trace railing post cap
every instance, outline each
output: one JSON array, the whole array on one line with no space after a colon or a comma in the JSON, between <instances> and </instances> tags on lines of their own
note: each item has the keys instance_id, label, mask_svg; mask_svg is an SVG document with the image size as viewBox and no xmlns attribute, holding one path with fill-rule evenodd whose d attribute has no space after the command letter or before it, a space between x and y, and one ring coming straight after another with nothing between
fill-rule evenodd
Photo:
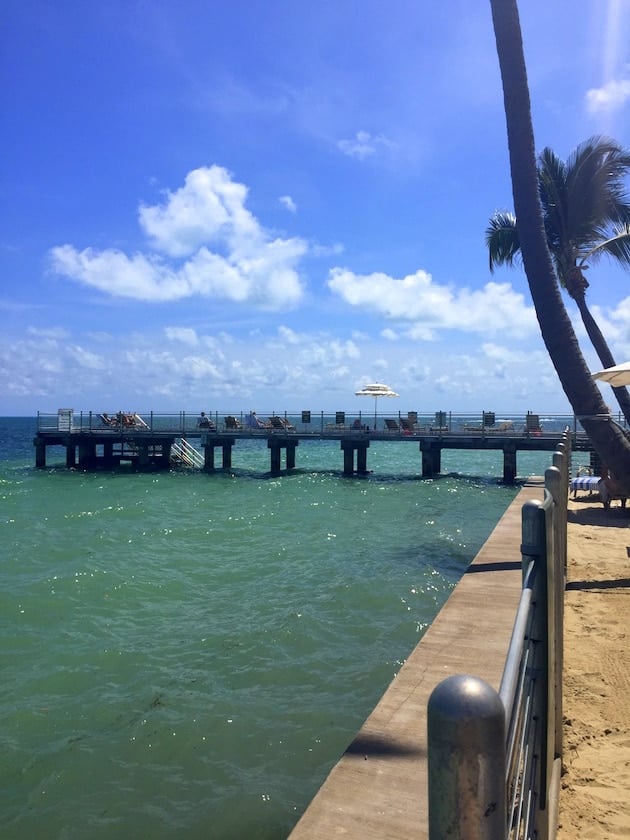
<instances>
[{"instance_id":1,"label":"railing post cap","mask_svg":"<svg viewBox=\"0 0 630 840\"><path fill-rule=\"evenodd\" d=\"M485 681L477 677L469 675L453 675L440 682L433 690L428 702L428 713L429 717L436 715L443 721L447 719L462 721L467 718L492 717L503 713L503 704L497 691Z\"/></svg>"}]
</instances>

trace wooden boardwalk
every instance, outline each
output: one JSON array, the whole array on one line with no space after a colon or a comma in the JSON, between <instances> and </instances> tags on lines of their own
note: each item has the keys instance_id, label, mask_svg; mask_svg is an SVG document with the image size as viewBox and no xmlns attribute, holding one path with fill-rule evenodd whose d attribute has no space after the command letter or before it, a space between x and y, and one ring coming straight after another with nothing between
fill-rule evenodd
<instances>
[{"instance_id":1,"label":"wooden boardwalk","mask_svg":"<svg viewBox=\"0 0 630 840\"><path fill-rule=\"evenodd\" d=\"M434 686L451 674L469 674L482 678L498 691L521 590L521 508L526 501L543 498L543 479L530 481L519 493L507 510L438 615L391 684L290 835L291 840L316 840L339 837L351 840L419 840L428 837L427 749L426 720L427 703Z\"/></svg>"}]
</instances>

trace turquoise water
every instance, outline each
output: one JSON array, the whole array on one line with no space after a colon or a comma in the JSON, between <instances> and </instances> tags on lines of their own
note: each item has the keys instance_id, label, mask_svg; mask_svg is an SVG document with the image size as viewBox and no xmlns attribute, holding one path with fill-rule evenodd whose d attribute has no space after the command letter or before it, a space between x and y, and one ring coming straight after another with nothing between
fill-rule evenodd
<instances>
[{"instance_id":1,"label":"turquoise water","mask_svg":"<svg viewBox=\"0 0 630 840\"><path fill-rule=\"evenodd\" d=\"M164 473L85 473L58 467L34 470L34 420L0 419L0 473L1 529L0 653L3 679L0 694L0 835L4 838L285 838L518 490L501 486L502 454L443 452L441 478L422 481L418 448L398 442L371 445L368 455L369 478L344 479L339 442L300 443L295 473L271 479L266 443L238 441L230 474L183 471ZM541 474L549 462L549 453L519 455L519 475Z\"/></svg>"}]
</instances>

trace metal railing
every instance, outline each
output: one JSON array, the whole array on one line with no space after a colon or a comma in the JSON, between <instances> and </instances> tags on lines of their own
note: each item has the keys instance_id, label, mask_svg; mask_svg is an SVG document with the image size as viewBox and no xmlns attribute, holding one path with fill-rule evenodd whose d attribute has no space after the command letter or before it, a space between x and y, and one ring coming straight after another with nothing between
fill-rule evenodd
<instances>
[{"instance_id":1,"label":"metal railing","mask_svg":"<svg viewBox=\"0 0 630 840\"><path fill-rule=\"evenodd\" d=\"M174 441L171 447L171 461L182 464L186 466L200 469L204 467L204 457L199 451L184 438Z\"/></svg>"},{"instance_id":2,"label":"metal railing","mask_svg":"<svg viewBox=\"0 0 630 840\"><path fill-rule=\"evenodd\" d=\"M529 501L522 508L522 542L523 586L499 692L475 676L451 676L435 687L428 704L429 817L429 840L447 837L457 840L473 837L496 840L555 837L556 830L562 743L562 660L563 597L566 566L567 503L570 462L570 436L566 431L545 474L544 501Z\"/></svg>"},{"instance_id":3,"label":"metal railing","mask_svg":"<svg viewBox=\"0 0 630 840\"><path fill-rule=\"evenodd\" d=\"M272 416L284 418L299 434L324 436L328 433L356 432L385 434L390 438L428 435L439 436L463 435L484 438L521 437L542 437L556 439L569 426L574 439L585 436L578 419L573 415L500 414L495 412L467 413L446 412L422 413L415 411L391 411L387 413L311 411L294 412L284 411L259 412L258 416L264 420ZM200 416L198 412L99 412L62 409L55 413L37 412L37 431L102 432L108 428L121 434L147 429L153 432L170 432L180 435L203 432L199 425ZM251 432L250 412L239 411L206 412L206 418L211 424L211 429L221 432L235 430L225 421L232 416L244 431Z\"/></svg>"}]
</instances>

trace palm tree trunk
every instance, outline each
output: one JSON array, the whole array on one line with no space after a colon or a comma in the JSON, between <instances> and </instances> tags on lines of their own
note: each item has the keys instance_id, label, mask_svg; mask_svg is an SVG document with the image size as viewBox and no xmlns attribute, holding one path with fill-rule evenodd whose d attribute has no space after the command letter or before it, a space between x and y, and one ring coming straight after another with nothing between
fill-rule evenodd
<instances>
[{"instance_id":1,"label":"palm tree trunk","mask_svg":"<svg viewBox=\"0 0 630 840\"><path fill-rule=\"evenodd\" d=\"M630 487L630 445L621 428L605 420L608 413L599 390L593 381L581 352L571 323L563 303L546 241L538 189L538 180L529 93L518 10L516 0L490 0L498 55L502 79L515 213L524 266L542 336L567 398L604 463L615 464L619 480Z\"/></svg>"},{"instance_id":2,"label":"palm tree trunk","mask_svg":"<svg viewBox=\"0 0 630 840\"><path fill-rule=\"evenodd\" d=\"M589 309L584 294L574 294L572 296L578 308L585 328L591 342L599 358L603 368L613 367L616 362L609 348L605 338ZM612 389L627 422L630 426L630 395L626 387L616 387Z\"/></svg>"}]
</instances>

